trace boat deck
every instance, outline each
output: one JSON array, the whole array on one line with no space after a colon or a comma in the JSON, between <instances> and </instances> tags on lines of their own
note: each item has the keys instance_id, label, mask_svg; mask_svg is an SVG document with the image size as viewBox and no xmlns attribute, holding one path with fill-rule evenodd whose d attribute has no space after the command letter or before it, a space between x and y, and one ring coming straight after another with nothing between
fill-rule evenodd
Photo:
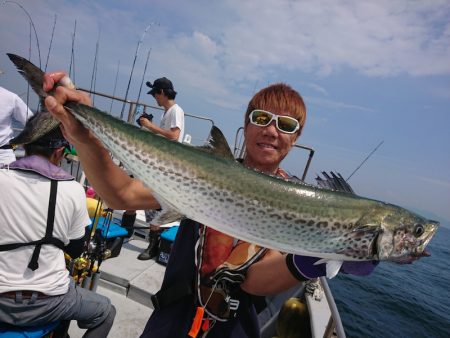
<instances>
[{"instance_id":1,"label":"boat deck","mask_svg":"<svg viewBox=\"0 0 450 338\"><path fill-rule=\"evenodd\" d=\"M157 263L154 259L146 261L141 261L137 259L138 254L147 247L149 243L139 238L132 238L130 241L124 244L119 256L104 261L100 267L101 277L97 292L110 298L112 303L116 307L117 315L110 333L108 337L115 338L121 338L125 337L130 338L138 337L142 332L149 317L153 310L151 306L150 297L159 290L165 268L164 266ZM78 328L75 322L72 322L69 331L70 338L81 338L85 331Z\"/></svg>"}]
</instances>

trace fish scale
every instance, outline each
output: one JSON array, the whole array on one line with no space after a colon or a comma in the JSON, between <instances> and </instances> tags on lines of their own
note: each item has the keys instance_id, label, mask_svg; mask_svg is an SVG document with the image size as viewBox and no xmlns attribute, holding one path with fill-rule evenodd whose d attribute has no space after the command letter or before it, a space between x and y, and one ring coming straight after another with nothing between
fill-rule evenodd
<instances>
[{"instance_id":1,"label":"fish scale","mask_svg":"<svg viewBox=\"0 0 450 338\"><path fill-rule=\"evenodd\" d=\"M221 132L214 126L211 132L212 142L220 155L170 140L126 123L95 108L68 101L65 105L85 127L90 128L118 160L138 178L151 188L161 205L174 209L178 213L234 237L269 248L291 253L318 257L333 260L389 260L399 262L410 262L424 255L425 248L437 230L439 223L425 218L398 206L342 192L329 190L264 174L244 167L231 159L232 155ZM29 82L40 76L26 74L35 70L23 58L9 55L11 59L21 58L16 65ZM229 154L224 154L223 149L228 149Z\"/></svg>"}]
</instances>

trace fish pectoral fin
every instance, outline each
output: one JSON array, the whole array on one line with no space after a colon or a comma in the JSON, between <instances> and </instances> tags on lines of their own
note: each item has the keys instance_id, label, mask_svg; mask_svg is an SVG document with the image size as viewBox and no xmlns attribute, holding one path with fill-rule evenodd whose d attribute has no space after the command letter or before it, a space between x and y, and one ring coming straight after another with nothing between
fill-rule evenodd
<instances>
[{"instance_id":1,"label":"fish pectoral fin","mask_svg":"<svg viewBox=\"0 0 450 338\"><path fill-rule=\"evenodd\" d=\"M163 209L160 213L159 212L153 220L152 218L151 224L154 225L162 225L170 223L179 221L185 217L185 216L181 214L177 211L172 209Z\"/></svg>"},{"instance_id":2,"label":"fish pectoral fin","mask_svg":"<svg viewBox=\"0 0 450 338\"><path fill-rule=\"evenodd\" d=\"M314 265L324 264L325 262L326 266L326 277L330 279L336 276L338 273L344 261L324 259L326 258L322 259L321 259L314 263Z\"/></svg>"},{"instance_id":3,"label":"fish pectoral fin","mask_svg":"<svg viewBox=\"0 0 450 338\"><path fill-rule=\"evenodd\" d=\"M355 232L362 232L371 233L375 233L380 231L379 224L369 224L365 223L367 224L362 224L356 225L352 231Z\"/></svg>"}]
</instances>

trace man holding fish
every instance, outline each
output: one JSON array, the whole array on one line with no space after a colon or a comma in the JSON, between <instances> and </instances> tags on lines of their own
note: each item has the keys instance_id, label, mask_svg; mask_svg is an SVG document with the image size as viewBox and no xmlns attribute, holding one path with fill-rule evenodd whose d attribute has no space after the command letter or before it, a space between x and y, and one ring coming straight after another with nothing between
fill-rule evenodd
<instances>
[{"instance_id":1,"label":"man holding fish","mask_svg":"<svg viewBox=\"0 0 450 338\"><path fill-rule=\"evenodd\" d=\"M275 84L262 89L250 101L245 117L246 154L241 165L235 161L223 135L218 128L212 127L210 147L201 149L181 144L141 130L92 107L88 95L60 83L68 77L62 71L45 74L27 60L16 55L7 54L59 122L66 137L76 148L87 177L98 193L113 209L163 209L164 219L183 218L170 257L161 290L151 298L155 309L141 337L196 337L200 334L215 337L259 337L259 328L251 295L275 294L295 285L298 281L325 275L330 278L340 271L362 275L371 273L377 261L386 260L401 263L409 263L428 254L425 249L438 227L438 222L428 220L401 207L347 193L323 189L287 179L287 175L279 166L294 144L304 127L306 108L300 95L287 84ZM126 166L138 179L134 179L111 161L110 152Z\"/></svg>"},{"instance_id":2,"label":"man holding fish","mask_svg":"<svg viewBox=\"0 0 450 338\"><path fill-rule=\"evenodd\" d=\"M317 259L295 255L287 255L276 250L268 250L259 246L236 240L232 237L186 218L181 223L178 236L174 244L161 290L152 298L155 310L148 322L142 337L181 337L189 334L193 337L205 332L214 337L259 337L259 329L255 312L250 295L265 295L278 293L292 287L300 281L326 274L324 264L315 266ZM303 128L306 117L306 108L300 95L289 86L281 83L264 88L253 97L249 104L245 117L246 153L242 165L267 174L287 178L288 174L279 167L281 162L293 147ZM108 151L94 135L61 106L67 101L75 101L90 105L90 99L82 93L59 86L53 95L46 98L46 106L61 123L66 137L75 146L90 182L111 207L121 209L154 209L161 206L152 191L139 180L131 178L112 162ZM44 90L50 90L65 74L57 72L45 75ZM362 274L369 274L375 266L370 260L355 263L361 267ZM342 268L345 272L347 261Z\"/></svg>"}]
</instances>

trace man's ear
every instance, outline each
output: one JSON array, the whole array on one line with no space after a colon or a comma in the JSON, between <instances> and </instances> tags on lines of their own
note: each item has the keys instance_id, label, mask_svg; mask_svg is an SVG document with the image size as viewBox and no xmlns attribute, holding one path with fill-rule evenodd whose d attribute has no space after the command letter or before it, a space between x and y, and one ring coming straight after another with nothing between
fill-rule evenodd
<instances>
[{"instance_id":1,"label":"man's ear","mask_svg":"<svg viewBox=\"0 0 450 338\"><path fill-rule=\"evenodd\" d=\"M65 147L60 147L56 149L55 149L50 159L53 164L59 165L63 157L64 153Z\"/></svg>"}]
</instances>

